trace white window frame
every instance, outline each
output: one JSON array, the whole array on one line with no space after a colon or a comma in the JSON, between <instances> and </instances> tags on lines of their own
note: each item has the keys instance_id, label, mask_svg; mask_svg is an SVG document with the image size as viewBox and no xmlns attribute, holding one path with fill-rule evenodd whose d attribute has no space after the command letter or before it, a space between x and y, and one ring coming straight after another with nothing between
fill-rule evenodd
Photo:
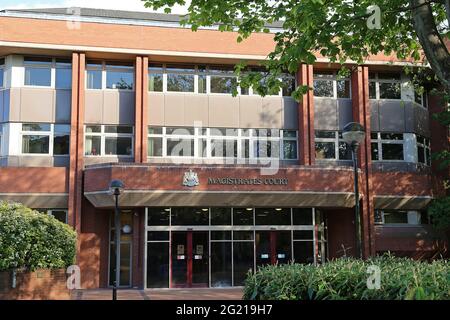
<instances>
[{"instance_id":1,"label":"white window frame","mask_svg":"<svg viewBox=\"0 0 450 320\"><path fill-rule=\"evenodd\" d=\"M98 91L99 90L117 91L130 92L135 92L135 80L136 82L135 76L136 68L133 62L132 66L120 68L120 66L112 67L108 67L107 62L111 62L104 60L98 60L92 59L92 62L97 62L99 67L88 66L86 63L85 78L85 89L88 90ZM107 88L107 71L121 71L127 73L133 73L133 84L132 89L121 89ZM101 88L99 89L92 88L88 88L88 71L101 71Z\"/></svg>"},{"instance_id":2,"label":"white window frame","mask_svg":"<svg viewBox=\"0 0 450 320\"><path fill-rule=\"evenodd\" d=\"M84 157L96 158L103 157L117 157L130 158L134 157L134 126L128 125L109 125L89 124L85 124L84 127ZM106 154L105 151L106 142L106 138L120 138L122 137L131 138L131 155ZM86 138L89 136L96 136L100 137L100 153L97 155L86 155ZM104 128L109 126L124 127L131 127L133 133L106 133ZM92 126L100 126L102 132L86 132L86 128Z\"/></svg>"},{"instance_id":3,"label":"white window frame","mask_svg":"<svg viewBox=\"0 0 450 320\"><path fill-rule=\"evenodd\" d=\"M313 73L313 84L314 82L315 81L332 81L333 85L333 96L327 97L323 97L315 96L314 94L314 98L323 99L330 99L351 100L352 98L352 87L351 78L340 78L337 71L325 70L319 71L319 70ZM337 88L337 81L348 81L349 83L349 97L347 98L342 98L338 97ZM323 74L327 76L322 78L317 76L317 75L323 73ZM314 93L314 87L313 89L313 95ZM327 74L330 73L332 74Z\"/></svg>"},{"instance_id":4,"label":"white window frame","mask_svg":"<svg viewBox=\"0 0 450 320\"><path fill-rule=\"evenodd\" d=\"M341 142L344 143L346 142L342 139L344 138L339 138L339 131L331 130L315 130L315 138L314 142L330 143L334 143L335 154L335 158L315 159L318 161L353 161L350 159L340 159L339 156L339 145ZM321 132L333 132L334 134L334 138L318 138L316 137L316 133L317 131Z\"/></svg>"},{"instance_id":5,"label":"white window frame","mask_svg":"<svg viewBox=\"0 0 450 320\"><path fill-rule=\"evenodd\" d=\"M23 124L33 124L28 122L23 122L25 123L20 123L19 144L19 155L24 156L47 156L62 157L66 157L70 155L70 145L69 148L69 153L63 154L54 155L54 142L55 134L64 132L55 132L55 125L64 125L69 127L66 133L70 136L70 124L36 123L37 124L41 124L50 125L50 131L23 131ZM49 136L49 153L23 153L23 136Z\"/></svg>"},{"instance_id":6,"label":"white window frame","mask_svg":"<svg viewBox=\"0 0 450 320\"><path fill-rule=\"evenodd\" d=\"M55 211L65 212L65 221L64 223L68 224L68 210L66 209L50 209L46 211L49 216L54 216L53 213Z\"/></svg>"},{"instance_id":7,"label":"white window frame","mask_svg":"<svg viewBox=\"0 0 450 320\"><path fill-rule=\"evenodd\" d=\"M168 71L172 69L166 67L168 64L164 63L155 63L155 65L161 65L161 70L153 70L149 66L147 77L150 77L151 74L162 74L163 78L163 86L162 91L151 91L147 88L148 92L157 93L191 94L208 95L230 96L232 93L211 93L211 77L218 76L226 78L237 78L237 77L232 70L229 74L211 71L214 69L207 65L194 65L192 66L195 71L188 72L176 71ZM190 92L174 91L168 91L167 84L168 74L194 74L194 91ZM199 93L199 75L206 76L206 93ZM260 96L255 92L254 92L252 87L248 88L249 94L242 94L241 88L238 83L237 90L239 96ZM283 91L281 87L279 93L276 95L266 95L269 97L275 97L277 96L282 97ZM293 79L297 86L296 77L293 75L285 74L284 76ZM169 64L171 66L176 66L176 64ZM282 80L282 77L279 79Z\"/></svg>"},{"instance_id":8,"label":"white window frame","mask_svg":"<svg viewBox=\"0 0 450 320\"><path fill-rule=\"evenodd\" d=\"M251 161L276 159L290 161L298 160L299 147L298 144L298 130L262 129L263 130L278 130L278 137L259 137L255 134L257 129L217 128L194 128L194 134L185 135L183 134L167 134L167 127L153 126L148 127L157 127L162 129L162 133L158 134L148 133L147 138L162 138L162 156L147 156L151 159L174 158L178 159L215 160L247 160ZM194 156L171 156L167 154L167 139L185 139L194 141ZM212 140L237 141L237 157L212 156ZM270 141L279 142L280 147L279 154L279 158L274 157L270 158L257 157L255 153L255 148L257 141ZM297 153L295 159L284 159L284 141L297 141ZM214 135L211 129L229 129L237 131L237 135ZM199 144L206 139L206 156L203 157L199 155ZM244 149L243 145L247 139L249 146L249 158L243 157L244 153ZM284 131L296 131L296 137L288 137L284 138ZM187 129L187 127L174 127L172 128ZM205 130L206 134L202 134L201 130ZM248 135L244 134L248 131Z\"/></svg>"},{"instance_id":9,"label":"white window frame","mask_svg":"<svg viewBox=\"0 0 450 320\"><path fill-rule=\"evenodd\" d=\"M427 166L431 166L431 143L430 139L426 137L417 135L416 139L417 143L417 151L418 155L417 158L417 162L423 165ZM425 160L425 162L419 162L419 147L423 148L423 156ZM420 137L424 139L424 143L419 142L418 138ZM427 150L430 157L427 157Z\"/></svg>"},{"instance_id":10,"label":"white window frame","mask_svg":"<svg viewBox=\"0 0 450 320\"><path fill-rule=\"evenodd\" d=\"M24 59L28 57L32 58L33 56L24 56L23 59L23 66L24 70L23 85L24 87L39 88L50 88L55 89L56 76L56 72L55 68L56 68L55 58L43 57L34 57L35 58L50 59L52 60L48 63L44 63L40 64L36 63L28 64ZM26 69L27 67L37 69L49 69L50 71L50 84L49 86L45 86L31 85L26 84Z\"/></svg>"},{"instance_id":11,"label":"white window frame","mask_svg":"<svg viewBox=\"0 0 450 320\"><path fill-rule=\"evenodd\" d=\"M377 133L377 139L371 139L371 144L373 143L377 143L378 145L378 160L372 159L372 161L379 162L383 161L392 162L405 162L405 157L406 153L405 146L405 138L403 133L380 132L371 132L373 133ZM394 160L386 159L386 161L383 157L383 152L382 145L385 144L401 144L403 147L403 159L401 160ZM381 134L400 134L404 137L403 138L402 140L391 140L383 139L381 138Z\"/></svg>"},{"instance_id":12,"label":"white window frame","mask_svg":"<svg viewBox=\"0 0 450 320\"><path fill-rule=\"evenodd\" d=\"M400 78L399 80L391 79L379 79L379 74L378 72L374 72L375 78L369 78L369 84L371 83L375 83L376 94L376 98L372 98L368 97L372 100L383 100L381 101L390 100L398 101L402 100L402 93L403 89L402 84L401 74L399 73ZM397 84L399 84L400 88L400 97L399 99L391 98L380 98L380 83ZM388 72L391 73L393 72Z\"/></svg>"}]
</instances>

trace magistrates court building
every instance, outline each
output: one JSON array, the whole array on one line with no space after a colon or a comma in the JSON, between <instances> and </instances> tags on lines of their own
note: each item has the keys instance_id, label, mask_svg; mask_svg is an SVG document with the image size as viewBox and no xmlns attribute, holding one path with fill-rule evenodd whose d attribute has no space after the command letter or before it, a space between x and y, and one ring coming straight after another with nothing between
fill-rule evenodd
<instances>
[{"instance_id":1,"label":"magistrates court building","mask_svg":"<svg viewBox=\"0 0 450 320\"><path fill-rule=\"evenodd\" d=\"M120 197L122 232L120 241L121 287L157 288L241 286L248 270L262 265L288 262L313 263L355 253L353 173L350 153L342 139L341 130L350 121L360 122L366 128L366 141L359 150L362 220L363 250L365 256L388 251L401 255L429 257L439 250L425 211L431 199L439 195L443 174L430 165L430 151L448 148L448 132L431 119L430 114L439 110L442 104L436 96L415 93L402 69L408 62L381 55L373 56L365 65L357 66L348 79L337 79L337 67L320 58L316 65L300 65L297 73L284 75L285 87L276 95L261 97L250 89L238 88L238 97L232 97L231 90L236 80L232 65L244 59L256 67L274 47L271 34L256 34L238 45L235 33L222 33L213 28L193 32L178 25L179 17L171 15L88 9L80 9L81 16L72 16L73 9L0 10L0 198L21 202L46 214L51 214L74 227L79 235L78 262L81 268L83 289L111 286L114 262L112 214L114 203L108 189L111 179L121 179L126 190ZM289 96L296 84L305 84L315 88L298 103ZM281 25L268 25L272 32Z\"/></svg>"}]
</instances>

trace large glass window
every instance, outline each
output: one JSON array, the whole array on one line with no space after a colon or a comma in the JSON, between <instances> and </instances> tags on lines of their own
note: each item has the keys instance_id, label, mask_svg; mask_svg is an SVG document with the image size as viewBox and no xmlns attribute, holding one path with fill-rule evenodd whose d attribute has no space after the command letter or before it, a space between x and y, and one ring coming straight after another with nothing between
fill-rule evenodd
<instances>
[{"instance_id":1,"label":"large glass window","mask_svg":"<svg viewBox=\"0 0 450 320\"><path fill-rule=\"evenodd\" d=\"M86 125L85 132L85 156L133 156L133 126L102 125Z\"/></svg>"},{"instance_id":2,"label":"large glass window","mask_svg":"<svg viewBox=\"0 0 450 320\"><path fill-rule=\"evenodd\" d=\"M369 73L369 95L370 99L401 99L401 73Z\"/></svg>"},{"instance_id":3,"label":"large glass window","mask_svg":"<svg viewBox=\"0 0 450 320\"><path fill-rule=\"evenodd\" d=\"M25 86L43 86L50 87L51 85L52 58L26 57L24 58L25 78Z\"/></svg>"},{"instance_id":4,"label":"large glass window","mask_svg":"<svg viewBox=\"0 0 450 320\"><path fill-rule=\"evenodd\" d=\"M351 160L351 151L350 149L343 139L341 133L336 131L315 131L315 156L317 160Z\"/></svg>"},{"instance_id":5,"label":"large glass window","mask_svg":"<svg viewBox=\"0 0 450 320\"><path fill-rule=\"evenodd\" d=\"M56 76L55 85L56 89L71 89L72 85L72 67L71 60L69 59L56 59L56 70L55 72Z\"/></svg>"},{"instance_id":6,"label":"large glass window","mask_svg":"<svg viewBox=\"0 0 450 320\"><path fill-rule=\"evenodd\" d=\"M86 76L86 85L87 89L102 89L102 75L103 65L101 61L87 61L87 64L86 69L87 67Z\"/></svg>"},{"instance_id":7,"label":"large glass window","mask_svg":"<svg viewBox=\"0 0 450 320\"><path fill-rule=\"evenodd\" d=\"M380 224L405 224L412 225L429 224L429 218L426 211L416 211L394 210L375 210L375 223Z\"/></svg>"},{"instance_id":8,"label":"large glass window","mask_svg":"<svg viewBox=\"0 0 450 320\"><path fill-rule=\"evenodd\" d=\"M134 68L133 64L128 64L120 62L107 62L105 67L106 69L106 88L110 89L133 90L134 86Z\"/></svg>"},{"instance_id":9,"label":"large glass window","mask_svg":"<svg viewBox=\"0 0 450 320\"><path fill-rule=\"evenodd\" d=\"M175 64L149 64L148 77L149 81L148 90L152 92L182 92L203 94L207 93L220 94L232 94L235 87L239 95L258 95L252 88L240 88L232 66L213 66L197 65ZM296 80L295 75L284 73L279 78L283 84L279 92L269 94L273 95L290 96L296 87Z\"/></svg>"},{"instance_id":10,"label":"large glass window","mask_svg":"<svg viewBox=\"0 0 450 320\"><path fill-rule=\"evenodd\" d=\"M279 158L285 160L296 160L298 157L298 134L296 130L260 129L211 128L163 127L148 127L148 157L188 157L218 159L247 159L270 158Z\"/></svg>"},{"instance_id":11,"label":"large glass window","mask_svg":"<svg viewBox=\"0 0 450 320\"><path fill-rule=\"evenodd\" d=\"M313 83L314 95L316 97L343 98L351 98L351 92L350 79L346 78L342 78L334 71L322 71L314 73L314 79Z\"/></svg>"},{"instance_id":12,"label":"large glass window","mask_svg":"<svg viewBox=\"0 0 450 320\"><path fill-rule=\"evenodd\" d=\"M375 132L371 134L371 140L372 160L377 161L385 160L394 161L404 161L404 143L403 134L399 133L385 133Z\"/></svg>"},{"instance_id":13,"label":"large glass window","mask_svg":"<svg viewBox=\"0 0 450 320\"><path fill-rule=\"evenodd\" d=\"M70 125L49 124L41 123L24 123L22 126L21 136L22 144L22 154L65 155L69 155L70 135Z\"/></svg>"},{"instance_id":14,"label":"large glass window","mask_svg":"<svg viewBox=\"0 0 450 320\"><path fill-rule=\"evenodd\" d=\"M430 139L419 135L417 135L417 150L418 156L417 158L419 163L426 164L424 165L430 166L431 164L431 148Z\"/></svg>"}]
</instances>

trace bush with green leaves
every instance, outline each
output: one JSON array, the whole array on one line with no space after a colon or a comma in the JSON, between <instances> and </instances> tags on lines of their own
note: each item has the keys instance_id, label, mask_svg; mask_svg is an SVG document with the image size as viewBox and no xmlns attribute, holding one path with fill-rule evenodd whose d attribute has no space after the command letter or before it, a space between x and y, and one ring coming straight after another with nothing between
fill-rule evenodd
<instances>
[{"instance_id":1,"label":"bush with green leaves","mask_svg":"<svg viewBox=\"0 0 450 320\"><path fill-rule=\"evenodd\" d=\"M450 299L450 273L448 261L444 260L437 260L430 263L406 258L398 258L386 255L365 260L345 258L335 260L316 266L312 265L290 264L262 267L254 274L249 274L245 282L244 299L257 300L406 300L422 299L431 300ZM373 274L368 267L375 266L380 267L380 289L370 289L368 285L368 278Z\"/></svg>"},{"instance_id":2,"label":"bush with green leaves","mask_svg":"<svg viewBox=\"0 0 450 320\"><path fill-rule=\"evenodd\" d=\"M0 271L15 269L26 269L32 271L38 269L53 269L64 268L74 263L76 252L76 232L69 226L48 215L37 212L26 207L21 204L5 202L0 202Z\"/></svg>"},{"instance_id":3,"label":"bush with green leaves","mask_svg":"<svg viewBox=\"0 0 450 320\"><path fill-rule=\"evenodd\" d=\"M438 230L442 230L444 231L450 229L450 196L436 199L432 201L428 209L428 212L431 218L433 224Z\"/></svg>"}]
</instances>

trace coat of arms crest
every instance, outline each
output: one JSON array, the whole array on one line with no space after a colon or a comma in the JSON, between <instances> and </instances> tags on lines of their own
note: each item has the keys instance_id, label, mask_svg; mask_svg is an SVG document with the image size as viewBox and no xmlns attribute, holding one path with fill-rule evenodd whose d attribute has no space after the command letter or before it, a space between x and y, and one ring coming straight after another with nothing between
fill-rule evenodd
<instances>
[{"instance_id":1,"label":"coat of arms crest","mask_svg":"<svg viewBox=\"0 0 450 320\"><path fill-rule=\"evenodd\" d=\"M197 173L192 171L193 170L188 170L190 171L185 172L183 178L183 186L192 187L197 186L199 185L199 181Z\"/></svg>"}]
</instances>

